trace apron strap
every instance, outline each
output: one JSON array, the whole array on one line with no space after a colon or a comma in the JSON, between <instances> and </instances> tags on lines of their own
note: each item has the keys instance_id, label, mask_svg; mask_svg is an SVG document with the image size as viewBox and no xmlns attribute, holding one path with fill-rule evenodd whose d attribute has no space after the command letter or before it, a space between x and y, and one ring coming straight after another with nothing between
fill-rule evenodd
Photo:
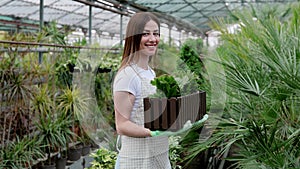
<instances>
[{"instance_id":1,"label":"apron strap","mask_svg":"<svg viewBox=\"0 0 300 169\"><path fill-rule=\"evenodd\" d=\"M116 148L119 153L122 145L121 144L121 136L119 135L117 136L116 147Z\"/></svg>"}]
</instances>

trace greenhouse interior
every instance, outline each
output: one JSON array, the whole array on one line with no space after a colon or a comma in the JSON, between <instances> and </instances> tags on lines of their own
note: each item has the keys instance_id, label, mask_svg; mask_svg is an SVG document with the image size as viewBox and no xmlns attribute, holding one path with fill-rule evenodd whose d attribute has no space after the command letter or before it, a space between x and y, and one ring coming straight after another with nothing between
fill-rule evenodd
<instances>
[{"instance_id":1,"label":"greenhouse interior","mask_svg":"<svg viewBox=\"0 0 300 169\"><path fill-rule=\"evenodd\" d=\"M300 169L300 0L127 0L1 0L0 5L0 163L0 169L114 169L119 167L119 153L118 140L120 134L117 130L113 87L114 79L121 68L122 58L126 50L126 29L130 19L138 13L149 12L159 19L159 44L155 53L149 60L149 64L155 73L155 79L150 82L157 89L155 94L143 98L143 112L144 128L155 131L163 136L167 136L168 144L169 169ZM157 169L140 166L139 169Z\"/></svg>"}]
</instances>

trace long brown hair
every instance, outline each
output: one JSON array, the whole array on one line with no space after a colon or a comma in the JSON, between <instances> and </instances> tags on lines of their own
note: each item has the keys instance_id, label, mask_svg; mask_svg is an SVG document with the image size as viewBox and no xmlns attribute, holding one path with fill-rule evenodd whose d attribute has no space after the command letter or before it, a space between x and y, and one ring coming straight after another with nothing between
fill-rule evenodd
<instances>
[{"instance_id":1,"label":"long brown hair","mask_svg":"<svg viewBox=\"0 0 300 169\"><path fill-rule=\"evenodd\" d=\"M120 67L121 68L132 61L135 54L135 53L139 51L142 34L145 26L150 20L152 20L157 23L159 30L160 28L160 23L158 19L153 13L149 12L140 12L135 14L130 18L130 19L127 25L125 41L125 43L122 57L122 61Z\"/></svg>"}]
</instances>

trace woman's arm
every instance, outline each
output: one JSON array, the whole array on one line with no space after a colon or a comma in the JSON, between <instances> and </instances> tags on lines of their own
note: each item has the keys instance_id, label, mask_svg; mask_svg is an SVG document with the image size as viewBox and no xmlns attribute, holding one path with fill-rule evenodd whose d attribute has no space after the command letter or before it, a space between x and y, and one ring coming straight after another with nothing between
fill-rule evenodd
<instances>
[{"instance_id":1,"label":"woman's arm","mask_svg":"<svg viewBox=\"0 0 300 169\"><path fill-rule=\"evenodd\" d=\"M118 91L114 93L114 101L115 117L115 121L117 132L118 134L133 137L147 137L151 136L150 131L149 129L145 128L134 123L130 121L130 115L133 108L135 97L135 96L128 92Z\"/></svg>"}]
</instances>

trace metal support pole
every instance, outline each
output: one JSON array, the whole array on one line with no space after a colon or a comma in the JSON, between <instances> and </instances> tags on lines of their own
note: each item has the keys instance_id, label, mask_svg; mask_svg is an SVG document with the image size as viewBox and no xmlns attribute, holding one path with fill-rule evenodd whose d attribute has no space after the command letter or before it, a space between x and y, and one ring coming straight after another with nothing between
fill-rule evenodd
<instances>
[{"instance_id":1,"label":"metal support pole","mask_svg":"<svg viewBox=\"0 0 300 169\"><path fill-rule=\"evenodd\" d=\"M93 43L92 42L92 7L90 4L89 9L89 26L88 30L89 38L89 44Z\"/></svg>"},{"instance_id":2,"label":"metal support pole","mask_svg":"<svg viewBox=\"0 0 300 169\"><path fill-rule=\"evenodd\" d=\"M179 46L183 45L182 44L182 39L181 34L182 36L182 30L180 28L179 33Z\"/></svg>"},{"instance_id":3,"label":"metal support pole","mask_svg":"<svg viewBox=\"0 0 300 169\"><path fill-rule=\"evenodd\" d=\"M40 0L40 19L39 17L40 21L39 25L40 24L39 26L40 28L40 33L42 31L44 23L44 0ZM39 56L38 63L41 64L42 62L42 57L43 53L41 52L39 52Z\"/></svg>"},{"instance_id":4,"label":"metal support pole","mask_svg":"<svg viewBox=\"0 0 300 169\"><path fill-rule=\"evenodd\" d=\"M171 32L172 26L170 25L168 25L169 31L169 46L171 46L171 40L172 40L171 36Z\"/></svg>"},{"instance_id":5,"label":"metal support pole","mask_svg":"<svg viewBox=\"0 0 300 169\"><path fill-rule=\"evenodd\" d=\"M123 44L123 32L122 34L123 28L123 16L121 13L120 18L120 48Z\"/></svg>"}]
</instances>

